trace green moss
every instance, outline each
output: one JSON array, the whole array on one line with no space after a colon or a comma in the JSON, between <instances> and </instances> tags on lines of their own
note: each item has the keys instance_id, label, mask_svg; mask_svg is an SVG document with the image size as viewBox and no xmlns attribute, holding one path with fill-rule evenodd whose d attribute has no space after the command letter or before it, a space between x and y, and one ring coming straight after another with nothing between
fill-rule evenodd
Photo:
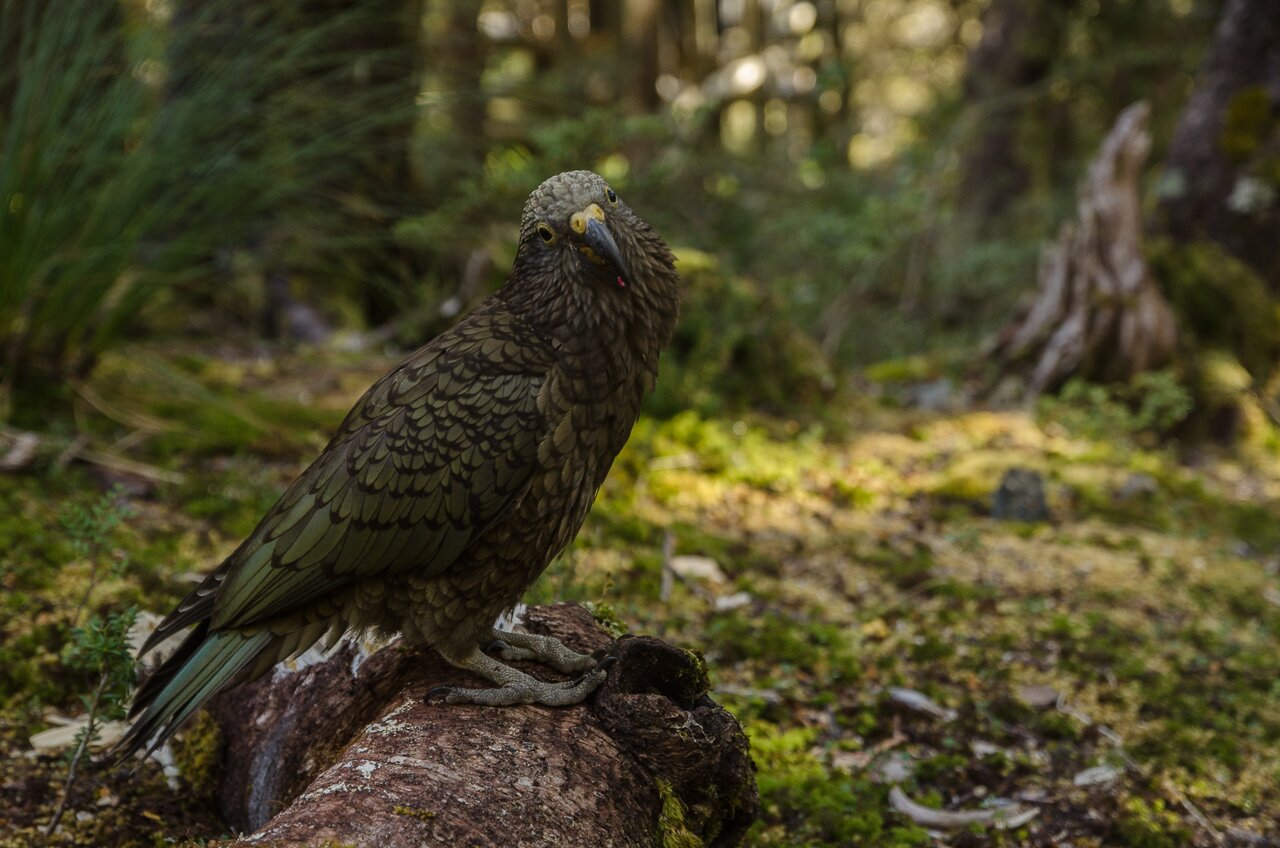
<instances>
[{"instance_id":1,"label":"green moss","mask_svg":"<svg viewBox=\"0 0 1280 848\"><path fill-rule=\"evenodd\" d=\"M927 634L916 641L909 651L912 660L923 663L939 662L953 657L956 652L955 646L945 639L933 634Z\"/></svg>"},{"instance_id":2,"label":"green moss","mask_svg":"<svg viewBox=\"0 0 1280 848\"><path fill-rule=\"evenodd\" d=\"M1081 725L1076 719L1063 713L1055 711L1044 711L1036 715L1033 725L1038 734L1048 739L1066 741L1079 739L1081 735Z\"/></svg>"},{"instance_id":3,"label":"green moss","mask_svg":"<svg viewBox=\"0 0 1280 848\"><path fill-rule=\"evenodd\" d=\"M717 663L729 663L752 659L766 660L787 667L801 669L824 678L857 679L860 666L850 629L825 622L776 614L754 617L738 610L715 615L706 626L708 651L714 653Z\"/></svg>"},{"instance_id":4,"label":"green moss","mask_svg":"<svg viewBox=\"0 0 1280 848\"><path fill-rule=\"evenodd\" d=\"M1178 244L1166 239L1154 239L1147 246L1147 256L1156 277L1178 316L1179 325L1191 333L1197 348L1216 347L1231 351L1256 380L1265 381L1280 358L1280 306L1259 274L1215 243L1206 241Z\"/></svg>"},{"instance_id":5,"label":"green moss","mask_svg":"<svg viewBox=\"0 0 1280 848\"><path fill-rule=\"evenodd\" d=\"M429 821L435 818L437 814L433 811L422 808L418 808L401 805L395 805L393 808L393 814L416 818L422 821Z\"/></svg>"},{"instance_id":6,"label":"green moss","mask_svg":"<svg viewBox=\"0 0 1280 848\"><path fill-rule=\"evenodd\" d=\"M873 783L865 776L828 768L809 753L817 738L817 728L784 729L771 723L754 721L747 728L758 769L757 779L761 800L761 818L753 830L754 844L824 846L869 845L902 848L932 844L927 832L915 826L896 826L888 816L887 787ZM776 831L775 827L785 821L786 831Z\"/></svg>"},{"instance_id":7,"label":"green moss","mask_svg":"<svg viewBox=\"0 0 1280 848\"><path fill-rule=\"evenodd\" d=\"M1165 808L1163 801L1159 799L1149 802L1139 798L1131 798L1123 804L1124 813L1116 820L1115 835L1118 844L1135 848L1174 848L1190 843L1191 832L1182 826L1177 816Z\"/></svg>"},{"instance_id":8,"label":"green moss","mask_svg":"<svg viewBox=\"0 0 1280 848\"><path fill-rule=\"evenodd\" d=\"M685 649L684 652L693 664L694 673L709 685L709 668L705 657L701 651Z\"/></svg>"},{"instance_id":9,"label":"green moss","mask_svg":"<svg viewBox=\"0 0 1280 848\"><path fill-rule=\"evenodd\" d=\"M688 828L685 819L686 811L684 805L676 795L670 783L659 778L656 783L662 803L658 826L663 848L703 848L705 842Z\"/></svg>"},{"instance_id":10,"label":"green moss","mask_svg":"<svg viewBox=\"0 0 1280 848\"><path fill-rule=\"evenodd\" d=\"M1231 532L1254 549L1262 551L1280 551L1280 522L1277 518L1275 505L1244 502L1223 504Z\"/></svg>"},{"instance_id":11,"label":"green moss","mask_svg":"<svg viewBox=\"0 0 1280 848\"><path fill-rule=\"evenodd\" d=\"M1008 459L982 454L973 454L948 465L939 478L927 491L933 496L978 506L990 504L991 499L999 484L1002 475L1009 465Z\"/></svg>"},{"instance_id":12,"label":"green moss","mask_svg":"<svg viewBox=\"0 0 1280 848\"><path fill-rule=\"evenodd\" d=\"M588 544L606 541L617 546L637 545L655 547L661 545L661 530L651 522L637 516L633 510L633 506L625 494L621 497L601 497L589 515L583 530L578 537L579 542Z\"/></svg>"},{"instance_id":13,"label":"green moss","mask_svg":"<svg viewBox=\"0 0 1280 848\"><path fill-rule=\"evenodd\" d=\"M582 604L592 615L595 620L612 638L617 639L629 632L626 624L622 621L613 607L604 601L596 602L589 601Z\"/></svg>"},{"instance_id":14,"label":"green moss","mask_svg":"<svg viewBox=\"0 0 1280 848\"><path fill-rule=\"evenodd\" d=\"M868 366L864 370L864 376L869 380L880 383L894 383L923 381L935 376L937 370L927 357L920 355L882 361Z\"/></svg>"},{"instance_id":15,"label":"green moss","mask_svg":"<svg viewBox=\"0 0 1280 848\"><path fill-rule=\"evenodd\" d=\"M221 742L221 734L218 724L207 711L201 710L173 742L174 758L180 776L198 796L208 798L212 797L218 786Z\"/></svg>"},{"instance_id":16,"label":"green moss","mask_svg":"<svg viewBox=\"0 0 1280 848\"><path fill-rule=\"evenodd\" d=\"M932 551L927 545L915 544L906 552L890 546L879 547L862 556L865 563L876 568L896 585L902 588L914 588L920 586L930 579L934 573L935 563Z\"/></svg>"},{"instance_id":17,"label":"green moss","mask_svg":"<svg viewBox=\"0 0 1280 848\"><path fill-rule=\"evenodd\" d=\"M813 464L821 450L823 433L819 426L801 430L796 426L781 439L762 428L745 422L705 417L694 410L688 410L654 426L649 447L652 457L683 457L701 473L725 482L739 482L760 488L779 489L794 485L798 479L800 470ZM657 493L662 492L663 477L650 480ZM669 494L674 497L684 491L677 482Z\"/></svg>"},{"instance_id":18,"label":"green moss","mask_svg":"<svg viewBox=\"0 0 1280 848\"><path fill-rule=\"evenodd\" d=\"M970 760L967 756L955 753L945 753L921 759L916 763L915 778L925 782L953 780L960 776Z\"/></svg>"}]
</instances>

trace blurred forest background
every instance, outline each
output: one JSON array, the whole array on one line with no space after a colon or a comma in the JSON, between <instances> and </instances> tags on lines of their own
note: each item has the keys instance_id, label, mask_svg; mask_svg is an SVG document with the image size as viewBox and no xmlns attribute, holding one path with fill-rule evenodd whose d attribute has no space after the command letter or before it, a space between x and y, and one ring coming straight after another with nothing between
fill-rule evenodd
<instances>
[{"instance_id":1,"label":"blurred forest background","mask_svg":"<svg viewBox=\"0 0 1280 848\"><path fill-rule=\"evenodd\" d=\"M244 536L372 378L498 286L511 262L523 198L549 174L593 168L676 248L686 286L681 328L649 408L581 540L534 593L611 603L625 623L706 649L725 699L752 732L765 807L754 844L924 844L930 837L886 800L885 755L914 763L899 781L930 806L965 806L1022 792L1042 813L1013 843L1162 845L1280 839L1280 513L1280 6L1268 0L245 0L0 0L0 586L0 741L6 748L0 844L28 844L59 800L56 755L26 756L29 736L55 718L81 715L76 696L101 685L112 609L165 607L184 592L183 573L209 568ZM145 845L125 810L149 809L175 837L217 836L216 813L173 800L161 781L127 792L99 773L71 793L91 813L50 839ZM1089 171L1123 112L1139 101L1120 172ZM903 686L956 708L959 723L901 713ZM681 576L664 544L717 563L712 589ZM1008 471L1032 473L1030 511L1007 508ZM1056 693L1050 707L1018 694L1035 685ZM963 831L959 845L996 838Z\"/></svg>"}]
</instances>

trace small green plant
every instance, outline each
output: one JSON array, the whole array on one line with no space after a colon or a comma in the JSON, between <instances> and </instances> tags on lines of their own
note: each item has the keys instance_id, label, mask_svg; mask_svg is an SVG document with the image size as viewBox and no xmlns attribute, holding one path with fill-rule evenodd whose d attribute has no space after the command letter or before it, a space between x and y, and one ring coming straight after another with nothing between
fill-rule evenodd
<instances>
[{"instance_id":1,"label":"small green plant","mask_svg":"<svg viewBox=\"0 0 1280 848\"><path fill-rule=\"evenodd\" d=\"M53 834L67 804L80 762L100 731L102 721L123 718L125 702L134 681L134 660L127 635L136 618L136 608L110 614L105 618L95 615L81 628L79 620L104 570L116 577L128 566L127 556L117 552L107 553L110 535L133 513L118 486L88 505L70 504L62 511L61 521L74 553L90 565L89 579L72 615L70 640L62 657L63 667L98 678L90 693L80 696L86 710L86 723L77 736L68 759L68 768L59 805L47 826L46 833Z\"/></svg>"},{"instance_id":2,"label":"small green plant","mask_svg":"<svg viewBox=\"0 0 1280 848\"><path fill-rule=\"evenodd\" d=\"M1193 404L1191 394L1170 370L1139 373L1134 379L1128 394L1129 403L1136 406L1131 424L1139 431L1168 432L1185 420L1192 410Z\"/></svg>"},{"instance_id":3,"label":"small green plant","mask_svg":"<svg viewBox=\"0 0 1280 848\"><path fill-rule=\"evenodd\" d=\"M1128 385L1105 386L1074 379L1065 384L1058 396L1041 398L1037 412L1042 421L1055 421L1078 435L1099 440L1124 441L1162 436L1170 432L1191 413L1194 404L1190 393L1171 371L1156 371L1136 375Z\"/></svg>"},{"instance_id":4,"label":"small green plant","mask_svg":"<svg viewBox=\"0 0 1280 848\"><path fill-rule=\"evenodd\" d=\"M76 627L94 589L105 572L116 578L128 567L128 555L119 551L108 552L108 538L124 519L133 515L132 507L124 499L122 490L116 486L87 507L72 503L63 509L61 523L69 538L73 550L77 557L89 561L91 568L89 579L71 617L71 626Z\"/></svg>"},{"instance_id":5,"label":"small green plant","mask_svg":"<svg viewBox=\"0 0 1280 848\"><path fill-rule=\"evenodd\" d=\"M123 612L110 614L105 619L94 615L83 628L75 628L72 641L64 657L64 664L69 668L97 675L97 681L91 693L81 698L87 712L86 723L77 736L68 760L68 769L59 804L46 827L46 834L51 835L56 829L66 807L80 762L99 732L103 721L122 719L125 714L125 703L134 681L134 665L128 635L137 615L136 607Z\"/></svg>"}]
</instances>

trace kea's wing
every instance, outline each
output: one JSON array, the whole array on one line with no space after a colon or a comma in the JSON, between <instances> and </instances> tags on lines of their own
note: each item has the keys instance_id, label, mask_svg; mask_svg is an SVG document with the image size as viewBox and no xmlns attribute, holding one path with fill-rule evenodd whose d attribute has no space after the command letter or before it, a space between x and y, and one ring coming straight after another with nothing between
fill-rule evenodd
<instances>
[{"instance_id":1,"label":"kea's wing","mask_svg":"<svg viewBox=\"0 0 1280 848\"><path fill-rule=\"evenodd\" d=\"M355 406L323 453L288 489L245 542L159 626L149 645L195 621L210 619L214 629L254 624L300 612L327 593L361 579L414 569L425 575L441 572L518 498L528 485L545 425L536 400L552 361L550 346L517 324L489 321L463 324L412 356L371 388Z\"/></svg>"}]
</instances>

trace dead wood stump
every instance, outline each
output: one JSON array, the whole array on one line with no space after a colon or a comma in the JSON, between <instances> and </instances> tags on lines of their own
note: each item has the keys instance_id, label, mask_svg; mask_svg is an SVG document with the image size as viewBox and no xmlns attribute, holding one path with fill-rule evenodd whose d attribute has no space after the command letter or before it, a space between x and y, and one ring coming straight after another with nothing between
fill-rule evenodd
<instances>
[{"instance_id":1,"label":"dead wood stump","mask_svg":"<svg viewBox=\"0 0 1280 848\"><path fill-rule=\"evenodd\" d=\"M1175 350L1176 325L1173 311L1150 274L1142 250L1141 172L1151 145L1147 124L1151 108L1141 101L1121 113L1093 163L1080 190L1077 221L1064 224L1056 242L1045 247L1041 260L1038 295L1029 309L997 336L989 350L1001 367L1001 376L1014 372L1026 373L1026 395L1032 398L1059 387L1072 376L1095 381L1120 380L1168 364Z\"/></svg>"},{"instance_id":2,"label":"dead wood stump","mask_svg":"<svg viewBox=\"0 0 1280 848\"><path fill-rule=\"evenodd\" d=\"M618 660L600 690L584 704L568 708L529 706L498 708L428 703L423 698L432 687L490 685L450 666L434 653L391 644L360 663L351 647L298 672L273 674L225 694L211 708L223 735L223 767L218 797L227 821L246 834L235 845L308 846L327 842L384 848L432 845L483 846L656 846L669 837L695 836L711 847L737 845L755 817L758 800L746 738L736 720L708 697L706 673L697 657L652 637L625 637L613 643L581 606L566 604L529 609L524 625L532 632L551 633L578 651L605 649ZM546 675L544 667L521 664L530 673Z\"/></svg>"}]
</instances>

